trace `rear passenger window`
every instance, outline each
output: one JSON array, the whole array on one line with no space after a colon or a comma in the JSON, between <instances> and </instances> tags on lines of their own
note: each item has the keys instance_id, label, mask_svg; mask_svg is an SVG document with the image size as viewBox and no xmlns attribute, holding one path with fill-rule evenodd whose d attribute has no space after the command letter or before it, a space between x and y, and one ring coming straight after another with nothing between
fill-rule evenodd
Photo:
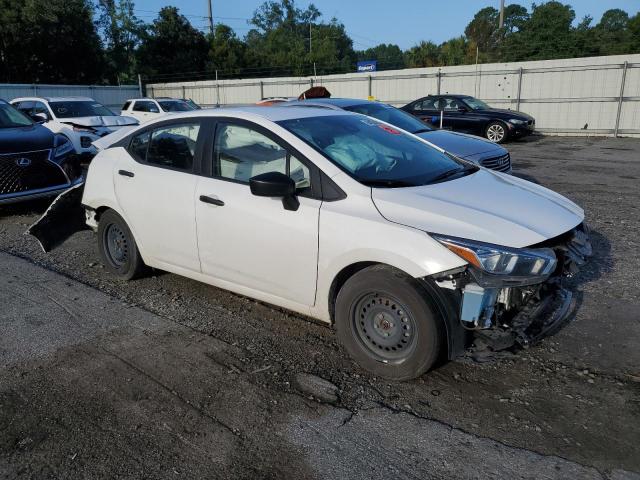
<instances>
[{"instance_id":1,"label":"rear passenger window","mask_svg":"<svg viewBox=\"0 0 640 480\"><path fill-rule=\"evenodd\" d=\"M184 170L192 170L197 138L200 128L200 124L184 124L160 128L152 131L146 159L147 163L160 166Z\"/></svg>"},{"instance_id":2,"label":"rear passenger window","mask_svg":"<svg viewBox=\"0 0 640 480\"><path fill-rule=\"evenodd\" d=\"M133 137L129 149L129 151L134 158L139 161L146 161L146 157L149 140L151 132L148 131Z\"/></svg>"},{"instance_id":3,"label":"rear passenger window","mask_svg":"<svg viewBox=\"0 0 640 480\"><path fill-rule=\"evenodd\" d=\"M197 139L200 129L199 123L190 123L163 127L141 133L133 138L129 147L129 151L136 160L157 166L188 171L192 171Z\"/></svg>"},{"instance_id":4,"label":"rear passenger window","mask_svg":"<svg viewBox=\"0 0 640 480\"><path fill-rule=\"evenodd\" d=\"M131 101L126 101L121 110L128 110L130 105L131 105Z\"/></svg>"}]
</instances>

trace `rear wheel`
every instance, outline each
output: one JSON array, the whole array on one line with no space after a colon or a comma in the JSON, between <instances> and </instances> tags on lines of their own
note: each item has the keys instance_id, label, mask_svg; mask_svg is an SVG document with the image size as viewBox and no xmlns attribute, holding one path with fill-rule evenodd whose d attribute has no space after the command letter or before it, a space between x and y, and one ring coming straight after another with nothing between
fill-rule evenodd
<instances>
[{"instance_id":1,"label":"rear wheel","mask_svg":"<svg viewBox=\"0 0 640 480\"><path fill-rule=\"evenodd\" d=\"M351 277L339 291L336 301L335 319L338 336L348 353L364 368L376 375L396 380L404 380L417 377L432 367L438 358L441 346L440 319L435 313L431 300L416 280L400 271L387 266L377 265L362 270Z\"/></svg>"},{"instance_id":2,"label":"rear wheel","mask_svg":"<svg viewBox=\"0 0 640 480\"><path fill-rule=\"evenodd\" d=\"M114 274L125 280L130 280L140 276L146 271L146 267L141 257L132 234L125 221L114 210L108 210L100 216L98 231L98 248L101 259L106 268Z\"/></svg>"},{"instance_id":3,"label":"rear wheel","mask_svg":"<svg viewBox=\"0 0 640 480\"><path fill-rule=\"evenodd\" d=\"M485 131L485 135L487 139L495 143L499 144L504 142L507 138L507 129L505 125L501 122L496 121L488 124Z\"/></svg>"}]
</instances>

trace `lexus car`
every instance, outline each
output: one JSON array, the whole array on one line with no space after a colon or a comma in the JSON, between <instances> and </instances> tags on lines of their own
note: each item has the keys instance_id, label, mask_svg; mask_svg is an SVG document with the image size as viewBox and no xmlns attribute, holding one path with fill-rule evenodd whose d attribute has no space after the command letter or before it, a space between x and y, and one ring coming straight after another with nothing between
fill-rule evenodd
<instances>
[{"instance_id":1,"label":"lexus car","mask_svg":"<svg viewBox=\"0 0 640 480\"><path fill-rule=\"evenodd\" d=\"M458 357L480 336L495 349L516 349L536 342L562 326L574 309L571 291L563 285L563 278L575 272L591 253L583 210L571 201L543 187L509 175L476 166L386 122L352 112L324 108L272 106L191 111L159 119L95 142L101 151L90 165L82 197L87 225L95 230L99 255L109 273L129 280L144 274L150 267L178 274L309 316L334 326L345 349L362 366L374 374L398 380L413 378L430 369L440 359Z\"/></svg>"},{"instance_id":2,"label":"lexus car","mask_svg":"<svg viewBox=\"0 0 640 480\"><path fill-rule=\"evenodd\" d=\"M307 100L293 101L283 104L289 106L311 106L345 110L367 115L389 123L408 132L415 134L454 155L482 166L505 173L512 173L512 164L509 152L504 148L497 144L476 136L437 129L404 111L384 103L358 99L336 98L316 98Z\"/></svg>"},{"instance_id":3,"label":"lexus car","mask_svg":"<svg viewBox=\"0 0 640 480\"><path fill-rule=\"evenodd\" d=\"M0 100L0 204L12 203L24 200L56 195L82 181L80 169L76 159L73 155L73 146L66 137L53 133L16 109L5 101Z\"/></svg>"},{"instance_id":4,"label":"lexus car","mask_svg":"<svg viewBox=\"0 0 640 480\"><path fill-rule=\"evenodd\" d=\"M502 143L508 140L524 137L534 132L535 128L535 119L526 113L512 110L493 108L481 100L467 95L447 95L430 95L414 101L402 107L402 109L433 125L456 131L482 136L495 143Z\"/></svg>"},{"instance_id":5,"label":"lexus car","mask_svg":"<svg viewBox=\"0 0 640 480\"><path fill-rule=\"evenodd\" d=\"M72 143L75 153L86 158L91 158L97 152L92 142L121 128L136 125L140 123L133 118L114 114L111 110L93 99L88 97L23 97L11 100L11 104L30 117L55 133L63 135Z\"/></svg>"}]
</instances>

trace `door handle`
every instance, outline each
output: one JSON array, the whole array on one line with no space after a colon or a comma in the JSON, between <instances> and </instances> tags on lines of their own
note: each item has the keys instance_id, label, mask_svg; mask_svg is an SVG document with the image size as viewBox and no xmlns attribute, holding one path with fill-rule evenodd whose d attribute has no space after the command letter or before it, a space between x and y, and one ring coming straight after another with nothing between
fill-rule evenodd
<instances>
[{"instance_id":1,"label":"door handle","mask_svg":"<svg viewBox=\"0 0 640 480\"><path fill-rule=\"evenodd\" d=\"M202 195L198 198L201 202L218 206L223 206L225 205L224 201L223 201L219 199L204 195Z\"/></svg>"},{"instance_id":2,"label":"door handle","mask_svg":"<svg viewBox=\"0 0 640 480\"><path fill-rule=\"evenodd\" d=\"M134 177L135 175L134 173L129 171L123 170L119 170L118 173L120 175L130 177Z\"/></svg>"}]
</instances>

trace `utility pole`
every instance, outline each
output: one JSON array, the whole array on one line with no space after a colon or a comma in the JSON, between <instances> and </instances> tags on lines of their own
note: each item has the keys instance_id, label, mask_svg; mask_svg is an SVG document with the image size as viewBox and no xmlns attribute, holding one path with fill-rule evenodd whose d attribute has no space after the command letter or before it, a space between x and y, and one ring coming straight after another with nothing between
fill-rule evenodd
<instances>
[{"instance_id":1,"label":"utility pole","mask_svg":"<svg viewBox=\"0 0 640 480\"><path fill-rule=\"evenodd\" d=\"M311 53L312 47L312 30L312 25L310 22L309 27L309 53Z\"/></svg>"},{"instance_id":2,"label":"utility pole","mask_svg":"<svg viewBox=\"0 0 640 480\"><path fill-rule=\"evenodd\" d=\"M499 25L499 28L502 28L504 25L504 0L501 0L500 5Z\"/></svg>"},{"instance_id":3,"label":"utility pole","mask_svg":"<svg viewBox=\"0 0 640 480\"><path fill-rule=\"evenodd\" d=\"M211 35L213 35L214 31L213 17L212 14L212 0L207 0L208 6L208 15L209 27Z\"/></svg>"}]
</instances>

